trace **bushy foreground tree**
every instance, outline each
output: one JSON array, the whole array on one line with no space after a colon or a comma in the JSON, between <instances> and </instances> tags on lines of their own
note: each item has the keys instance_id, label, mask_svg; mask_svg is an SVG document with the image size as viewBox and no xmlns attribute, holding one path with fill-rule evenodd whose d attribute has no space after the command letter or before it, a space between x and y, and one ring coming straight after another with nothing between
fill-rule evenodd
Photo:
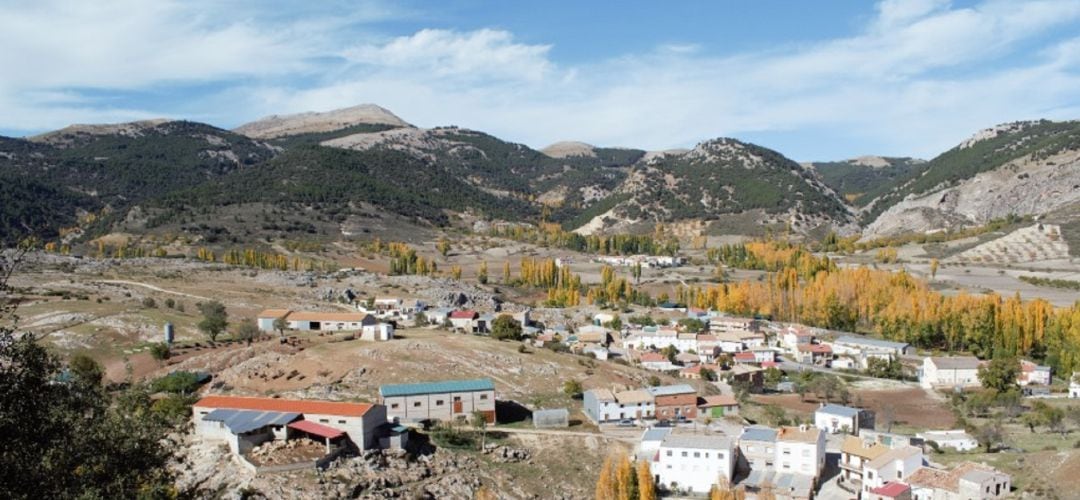
<instances>
[{"instance_id":1,"label":"bushy foreground tree","mask_svg":"<svg viewBox=\"0 0 1080 500\"><path fill-rule=\"evenodd\" d=\"M152 406L148 391L133 387L113 395L101 385L101 370L86 359L78 358L72 366L66 368L59 357L40 344L34 335L20 333L10 327L1 327L0 333L0 430L0 498L12 499L65 498L167 498L176 496L166 464L172 457L164 439L170 425ZM17 324L7 282L16 260L9 256L0 258L0 323Z\"/></svg>"}]
</instances>

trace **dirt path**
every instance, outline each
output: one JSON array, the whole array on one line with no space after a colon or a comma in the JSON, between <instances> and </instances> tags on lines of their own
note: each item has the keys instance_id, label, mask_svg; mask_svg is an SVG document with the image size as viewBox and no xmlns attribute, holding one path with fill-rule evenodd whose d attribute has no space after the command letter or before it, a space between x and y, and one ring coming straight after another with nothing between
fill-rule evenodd
<instances>
[{"instance_id":1,"label":"dirt path","mask_svg":"<svg viewBox=\"0 0 1080 500\"><path fill-rule=\"evenodd\" d=\"M128 285L141 287L162 293L170 294L192 298L200 300L213 300L211 298L175 291L169 290L150 284L125 280L100 280L99 283Z\"/></svg>"},{"instance_id":2,"label":"dirt path","mask_svg":"<svg viewBox=\"0 0 1080 500\"><path fill-rule=\"evenodd\" d=\"M616 440L631 443L636 443L638 439L631 437L620 437L612 436L601 433L574 431L567 431L548 429L532 429L501 427L495 426L488 429L493 432L503 432L511 434L551 435L564 437L569 436L588 437L611 440Z\"/></svg>"}]
</instances>

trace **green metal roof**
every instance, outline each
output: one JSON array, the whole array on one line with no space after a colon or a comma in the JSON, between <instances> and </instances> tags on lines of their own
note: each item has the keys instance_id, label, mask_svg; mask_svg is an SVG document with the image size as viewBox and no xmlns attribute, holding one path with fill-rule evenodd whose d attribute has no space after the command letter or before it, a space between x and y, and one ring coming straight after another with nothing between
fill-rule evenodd
<instances>
[{"instance_id":1,"label":"green metal roof","mask_svg":"<svg viewBox=\"0 0 1080 500\"><path fill-rule=\"evenodd\" d=\"M447 381L384 385L380 387L380 396L385 397L393 397L429 394L438 394L456 392L466 392L490 390L494 391L494 383L489 379L478 379L474 380L455 380Z\"/></svg>"}]
</instances>

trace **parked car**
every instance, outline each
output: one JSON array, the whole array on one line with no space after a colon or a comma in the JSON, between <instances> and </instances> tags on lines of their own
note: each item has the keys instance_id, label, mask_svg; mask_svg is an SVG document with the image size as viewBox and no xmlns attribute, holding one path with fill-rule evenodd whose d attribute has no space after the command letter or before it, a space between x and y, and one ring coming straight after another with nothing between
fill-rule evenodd
<instances>
[{"instance_id":1,"label":"parked car","mask_svg":"<svg viewBox=\"0 0 1080 500\"><path fill-rule=\"evenodd\" d=\"M623 419L619 421L617 425L620 427L634 427L635 425L633 420L631 419Z\"/></svg>"}]
</instances>

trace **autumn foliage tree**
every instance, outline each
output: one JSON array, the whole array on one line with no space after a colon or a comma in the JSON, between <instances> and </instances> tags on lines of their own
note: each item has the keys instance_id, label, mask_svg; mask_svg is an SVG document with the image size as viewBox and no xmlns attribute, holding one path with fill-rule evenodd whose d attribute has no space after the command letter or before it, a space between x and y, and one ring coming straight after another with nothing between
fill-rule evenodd
<instances>
[{"instance_id":1,"label":"autumn foliage tree","mask_svg":"<svg viewBox=\"0 0 1080 500\"><path fill-rule=\"evenodd\" d=\"M597 482L595 494L597 500L654 500L656 496L656 491L647 462L641 462L636 466L624 452L606 457Z\"/></svg>"}]
</instances>

